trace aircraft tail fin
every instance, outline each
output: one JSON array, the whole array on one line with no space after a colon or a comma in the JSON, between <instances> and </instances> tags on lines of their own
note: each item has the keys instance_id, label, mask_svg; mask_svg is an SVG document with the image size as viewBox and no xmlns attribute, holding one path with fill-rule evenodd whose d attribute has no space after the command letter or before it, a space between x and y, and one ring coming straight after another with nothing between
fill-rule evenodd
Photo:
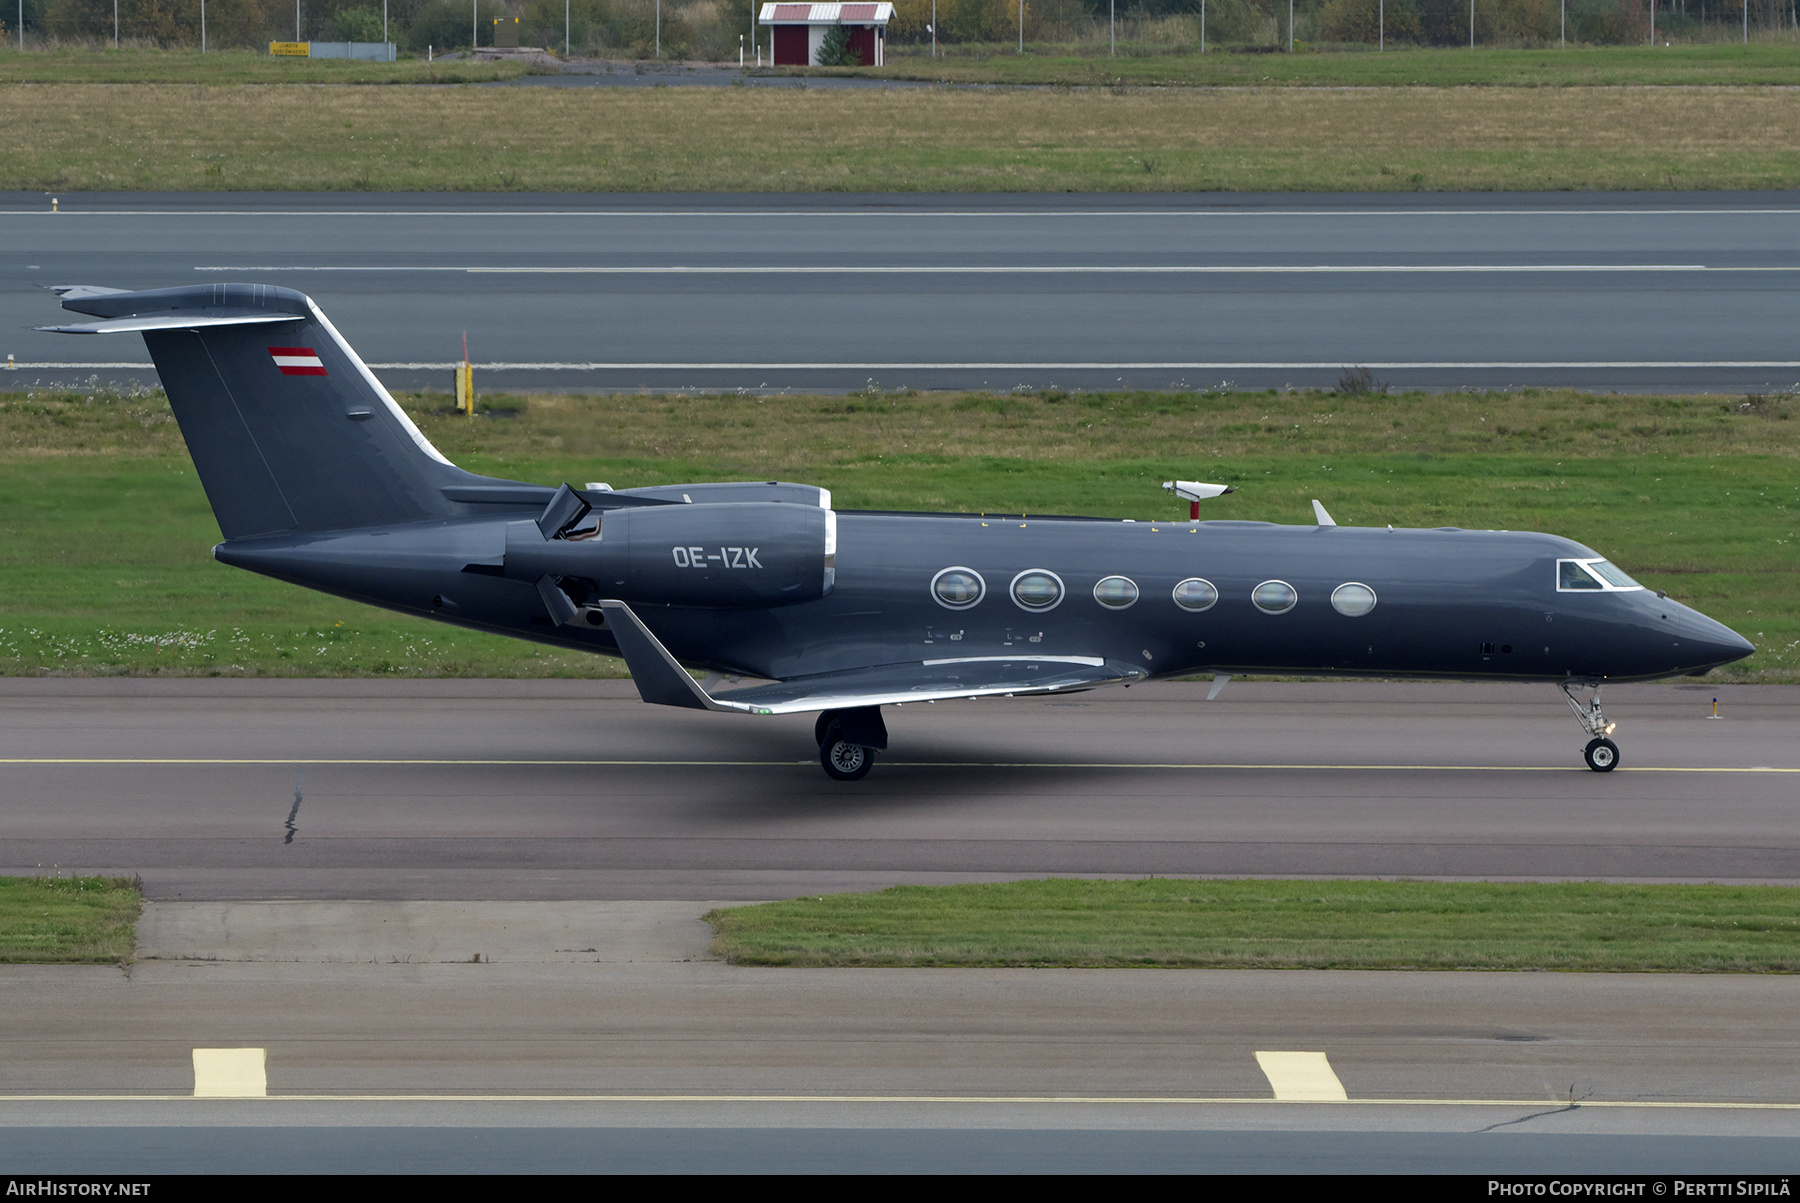
<instances>
[{"instance_id":1,"label":"aircraft tail fin","mask_svg":"<svg viewBox=\"0 0 1800 1203\"><path fill-rule=\"evenodd\" d=\"M134 292L78 287L61 289L64 307L102 320L43 329L74 334L137 332L143 336L226 539L291 530L334 530L452 516L468 512L456 493L493 492L469 487L499 484L456 468L436 450L310 298L294 290L264 285L216 284Z\"/></svg>"}]
</instances>

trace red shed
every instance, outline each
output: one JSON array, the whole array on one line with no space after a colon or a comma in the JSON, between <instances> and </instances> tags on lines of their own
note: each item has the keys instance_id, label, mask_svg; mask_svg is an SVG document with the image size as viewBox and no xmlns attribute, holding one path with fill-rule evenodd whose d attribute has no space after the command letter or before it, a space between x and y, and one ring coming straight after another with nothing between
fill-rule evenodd
<instances>
[{"instance_id":1,"label":"red shed","mask_svg":"<svg viewBox=\"0 0 1800 1203\"><path fill-rule=\"evenodd\" d=\"M759 24L772 28L772 64L777 65L815 65L819 49L827 30L836 24L846 26L849 35L848 44L864 66L882 66L885 62L885 27L894 15L893 3L765 3L760 10Z\"/></svg>"}]
</instances>

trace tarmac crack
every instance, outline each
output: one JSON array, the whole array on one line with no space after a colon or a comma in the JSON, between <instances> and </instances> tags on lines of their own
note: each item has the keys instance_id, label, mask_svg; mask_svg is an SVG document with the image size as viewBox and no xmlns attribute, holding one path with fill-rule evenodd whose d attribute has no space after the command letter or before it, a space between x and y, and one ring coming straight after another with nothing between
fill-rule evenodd
<instances>
[{"instance_id":1,"label":"tarmac crack","mask_svg":"<svg viewBox=\"0 0 1800 1203\"><path fill-rule=\"evenodd\" d=\"M283 841L283 845L291 845L297 833L297 817L303 799L304 767L299 769L294 792L293 804L285 822L286 835Z\"/></svg>"}]
</instances>

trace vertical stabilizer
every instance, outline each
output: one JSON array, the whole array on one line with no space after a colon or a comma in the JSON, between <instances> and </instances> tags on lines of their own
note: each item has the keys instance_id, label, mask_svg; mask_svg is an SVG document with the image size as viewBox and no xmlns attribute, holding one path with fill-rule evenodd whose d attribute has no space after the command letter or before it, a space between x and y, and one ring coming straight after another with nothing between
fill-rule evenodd
<instances>
[{"instance_id":1,"label":"vertical stabilizer","mask_svg":"<svg viewBox=\"0 0 1800 1203\"><path fill-rule=\"evenodd\" d=\"M222 284L141 292L65 293L64 307L105 320L53 329L69 333L142 332L220 525L227 539L289 530L332 530L454 516L467 511L443 489L485 480L454 467L432 446L309 297L292 290L266 286Z\"/></svg>"}]
</instances>

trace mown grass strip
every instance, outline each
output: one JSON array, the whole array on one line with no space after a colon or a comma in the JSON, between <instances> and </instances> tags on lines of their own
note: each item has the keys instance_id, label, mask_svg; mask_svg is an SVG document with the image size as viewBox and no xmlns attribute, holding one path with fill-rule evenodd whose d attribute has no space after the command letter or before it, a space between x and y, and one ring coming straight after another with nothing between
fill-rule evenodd
<instances>
[{"instance_id":1,"label":"mown grass strip","mask_svg":"<svg viewBox=\"0 0 1800 1203\"><path fill-rule=\"evenodd\" d=\"M4 89L7 120L0 123L0 189L106 190L851 191L1269 191L1763 189L1800 187L1800 91L1757 88L1254 89L1211 91L798 90L790 88L375 88L42 85Z\"/></svg>"},{"instance_id":2,"label":"mown grass strip","mask_svg":"<svg viewBox=\"0 0 1800 1203\"><path fill-rule=\"evenodd\" d=\"M429 61L409 58L389 63L271 56L252 50L213 50L204 55L193 49L127 48L31 50L23 52L0 46L0 84L203 84L207 85L262 84L450 84L512 80L529 73L527 64L506 62Z\"/></svg>"},{"instance_id":3,"label":"mown grass strip","mask_svg":"<svg viewBox=\"0 0 1800 1203\"><path fill-rule=\"evenodd\" d=\"M1788 40L1737 44L1723 43L1664 46L1549 47L1540 49L1420 48L1296 54L1242 53L1224 46L1202 56L1194 46L1172 51L1125 45L1117 56L1109 55L1104 41L1080 48L1030 45L1022 56L1010 45L944 46L935 62L924 48L889 46L887 67L879 69L806 69L805 74L863 75L960 83L1085 86L1546 87L1792 84L1799 44Z\"/></svg>"},{"instance_id":4,"label":"mown grass strip","mask_svg":"<svg viewBox=\"0 0 1800 1203\"><path fill-rule=\"evenodd\" d=\"M139 883L125 877L54 877L0 878L0 963L121 963L130 960L135 951L135 926L144 904Z\"/></svg>"},{"instance_id":5,"label":"mown grass strip","mask_svg":"<svg viewBox=\"0 0 1800 1203\"><path fill-rule=\"evenodd\" d=\"M1142 880L1100 881L1057 878L996 884L892 888L875 894L841 894L715 910L705 916L716 930L711 952L737 964L775 966L1099 967L1385 969L1784 973L1800 971L1800 890L1784 887L1570 883L1445 883L1424 881Z\"/></svg>"}]
</instances>

